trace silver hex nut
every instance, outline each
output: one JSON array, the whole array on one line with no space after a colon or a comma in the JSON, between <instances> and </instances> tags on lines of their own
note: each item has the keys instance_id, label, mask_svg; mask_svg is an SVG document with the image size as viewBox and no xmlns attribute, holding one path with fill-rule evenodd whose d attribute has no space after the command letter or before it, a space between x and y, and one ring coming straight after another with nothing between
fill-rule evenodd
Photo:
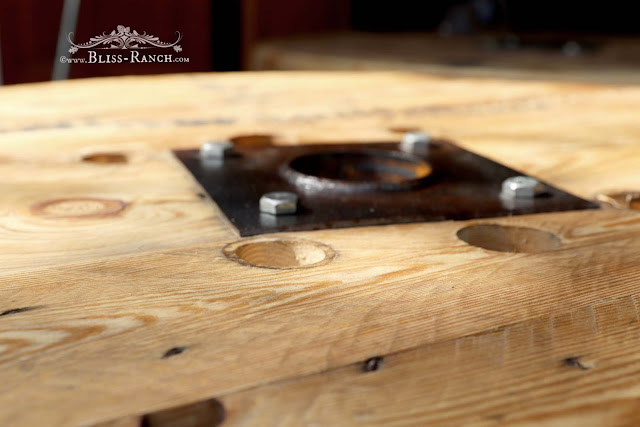
<instances>
[{"instance_id":1,"label":"silver hex nut","mask_svg":"<svg viewBox=\"0 0 640 427\"><path fill-rule=\"evenodd\" d=\"M278 192L270 192L265 194L261 197L259 202L260 212L275 215L281 215L294 214L297 212L298 196L291 192L280 191Z\"/></svg>"},{"instance_id":2,"label":"silver hex nut","mask_svg":"<svg viewBox=\"0 0 640 427\"><path fill-rule=\"evenodd\" d=\"M425 132L419 131L411 131L404 134L400 144L400 148L404 151L410 152L418 150L427 148L431 140L431 136Z\"/></svg>"},{"instance_id":3,"label":"silver hex nut","mask_svg":"<svg viewBox=\"0 0 640 427\"><path fill-rule=\"evenodd\" d=\"M503 181L502 185L501 198L508 199L530 199L542 195L546 190L546 186L535 178L527 176L514 176Z\"/></svg>"},{"instance_id":4,"label":"silver hex nut","mask_svg":"<svg viewBox=\"0 0 640 427\"><path fill-rule=\"evenodd\" d=\"M200 149L200 158L205 160L218 159L222 159L228 156L233 152L234 146L231 141L210 141L203 144Z\"/></svg>"}]
</instances>

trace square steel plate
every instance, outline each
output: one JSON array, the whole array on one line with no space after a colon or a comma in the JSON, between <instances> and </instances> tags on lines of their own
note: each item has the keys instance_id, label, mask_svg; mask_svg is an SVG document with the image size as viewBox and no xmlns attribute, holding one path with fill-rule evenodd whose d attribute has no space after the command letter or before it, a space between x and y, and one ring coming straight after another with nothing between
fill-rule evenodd
<instances>
[{"instance_id":1,"label":"square steel plate","mask_svg":"<svg viewBox=\"0 0 640 427\"><path fill-rule=\"evenodd\" d=\"M506 178L523 174L512 169L466 150L448 141L437 140L420 152L405 153L400 151L398 143L238 147L234 155L222 159L210 160L201 159L198 150L175 151L176 155L237 228L242 237L264 233L449 220L462 220L599 208L597 204L574 196L548 184L544 195L531 199L506 200L500 197L502 183ZM259 202L261 195L274 191L291 191L299 195L299 207L297 214L276 216L259 212ZM428 173L425 177L425 163Z\"/></svg>"}]
</instances>

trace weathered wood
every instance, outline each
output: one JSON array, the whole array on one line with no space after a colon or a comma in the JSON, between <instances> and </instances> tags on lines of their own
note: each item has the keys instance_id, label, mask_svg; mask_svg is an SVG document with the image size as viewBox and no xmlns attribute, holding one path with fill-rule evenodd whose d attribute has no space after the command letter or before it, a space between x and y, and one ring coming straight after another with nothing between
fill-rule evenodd
<instances>
[{"instance_id":1,"label":"weathered wood","mask_svg":"<svg viewBox=\"0 0 640 427\"><path fill-rule=\"evenodd\" d=\"M640 422L637 375L640 369L637 342L640 337L640 324L637 311L638 295L601 301L580 308L503 327L481 334L462 337L386 356L376 372L363 372L362 364L355 364L303 378L291 380L230 395L224 399L228 414L227 423L231 425L273 425L341 425L344 419L355 425L535 425L626 426Z\"/></svg>"},{"instance_id":2,"label":"weathered wood","mask_svg":"<svg viewBox=\"0 0 640 427\"><path fill-rule=\"evenodd\" d=\"M615 209L535 215L491 220L402 225L281 234L241 240L210 200L198 196L198 186L167 151L170 147L195 147L205 139L269 133L280 144L398 139L397 127L421 127L584 197L608 190L639 189L640 87L441 78L401 73L249 73L76 81L0 89L0 152L4 191L0 195L2 238L0 245L0 425L83 425L123 418L122 423L135 423L138 416L215 397L225 406L228 424L276 425L385 423L412 424L459 422L585 423L630 421L638 417L633 404L639 396L636 298L640 291L640 216L637 211ZM479 222L551 232L562 242L558 248L540 246L531 253L496 252L474 247L456 238L459 229ZM228 260L222 251L246 243L285 240L327 244L336 257L314 265L316 255L287 254L277 260L280 267L293 263L307 268L264 269ZM379 371L362 374L358 366L373 355L385 357ZM282 244L241 255L261 258Z\"/></svg>"}]
</instances>

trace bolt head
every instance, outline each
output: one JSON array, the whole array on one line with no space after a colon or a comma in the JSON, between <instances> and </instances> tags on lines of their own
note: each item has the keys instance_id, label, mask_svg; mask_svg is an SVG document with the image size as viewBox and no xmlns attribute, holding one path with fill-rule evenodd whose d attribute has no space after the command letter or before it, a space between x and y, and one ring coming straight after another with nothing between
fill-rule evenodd
<instances>
[{"instance_id":1,"label":"bolt head","mask_svg":"<svg viewBox=\"0 0 640 427\"><path fill-rule=\"evenodd\" d=\"M298 197L295 193L281 191L283 192L271 192L263 195L260 200L260 212L275 215L295 214L297 210Z\"/></svg>"},{"instance_id":2,"label":"bolt head","mask_svg":"<svg viewBox=\"0 0 640 427\"><path fill-rule=\"evenodd\" d=\"M429 144L431 140L431 136L425 132L417 131L412 131L404 134L401 142L400 147L403 151L413 151L426 148Z\"/></svg>"},{"instance_id":3,"label":"bolt head","mask_svg":"<svg viewBox=\"0 0 640 427\"><path fill-rule=\"evenodd\" d=\"M535 178L527 176L516 176L505 179L502 184L502 188L501 197L508 199L521 199L533 198L544 193L546 188L545 185Z\"/></svg>"},{"instance_id":4,"label":"bolt head","mask_svg":"<svg viewBox=\"0 0 640 427\"><path fill-rule=\"evenodd\" d=\"M234 147L232 142L228 141L210 141L203 144L200 149L200 157L203 159L222 159L232 153Z\"/></svg>"}]
</instances>

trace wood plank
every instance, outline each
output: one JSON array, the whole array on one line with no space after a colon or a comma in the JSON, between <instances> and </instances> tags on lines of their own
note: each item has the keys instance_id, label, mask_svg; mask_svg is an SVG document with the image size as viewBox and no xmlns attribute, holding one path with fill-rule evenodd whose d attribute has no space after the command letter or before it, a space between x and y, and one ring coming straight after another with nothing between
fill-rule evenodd
<instances>
[{"instance_id":1,"label":"wood plank","mask_svg":"<svg viewBox=\"0 0 640 427\"><path fill-rule=\"evenodd\" d=\"M456 238L455 233L468 222L450 222L294 233L288 237L317 241L331 246L339 255L333 262L316 268L284 270L249 267L225 259L220 252L226 241L198 246L3 275L0 282L4 310L38 306L32 311L3 316L3 384L0 388L0 406L10 408L6 420L21 419L28 426L46 417L54 423L81 424L113 416L160 409L171 401L180 404L273 381L302 376L361 361L375 355L393 353L422 345L477 333L543 315L554 315L608 298L621 298L637 291L639 251L628 249L640 247L640 215L612 210L603 210L506 218L489 222L538 228L556 233L564 243L562 249L536 254L513 254L489 251L470 246ZM169 349L180 346L188 350L169 358L162 357ZM19 402L38 400L38 405L25 413ZM122 398L123 389L136 399ZM82 384L82 393L72 384Z\"/></svg>"},{"instance_id":2,"label":"wood plank","mask_svg":"<svg viewBox=\"0 0 640 427\"><path fill-rule=\"evenodd\" d=\"M446 417L485 423L485 416L504 414L504 422L576 422L632 420L639 389L633 377L635 324L630 319L628 300L639 295L640 217L634 210L605 210L536 215L478 221L429 223L267 235L257 241L288 240L323 243L338 255L330 262L307 268L269 269L248 266L225 258L226 245L253 242L239 237L210 200L198 197L199 188L167 150L197 146L206 139L268 133L279 144L400 139L398 128L419 127L585 197L604 190L638 189L640 87L569 83L445 78L409 73L259 73L104 79L0 88L0 164L4 191L0 195L0 259L0 425L84 425L118 419L135 423L139 416L216 397L228 408L228 423L256 423L260 413L277 424L321 419L328 410L350 422L381 421L406 411L408 402L416 402L415 420L443 421ZM563 246L539 253L504 253L473 247L455 237L460 228L480 222L537 229L557 235ZM406 391L381 387L370 402L388 401L393 408L381 415L354 393L381 384L376 380L410 384ZM573 395L565 404L552 399L584 375L596 376L590 390ZM357 376L354 366L377 354L387 356L381 372ZM592 355L597 364L589 372L556 365L565 358ZM628 363L629 381L619 380L617 368L599 375L601 363ZM422 392L413 377L441 385L448 374L452 388ZM541 330L539 340L501 339L504 330L514 337ZM503 384L514 396L496 389L484 397L486 384ZM485 355L513 355L499 363ZM419 408L420 402L435 403L432 411ZM467 375L473 367L484 374L477 378ZM506 411L494 411L502 398ZM521 385L510 377L521 371ZM437 356L423 362L424 351ZM310 389L328 380L314 395ZM316 406L302 408L317 396ZM397 424L412 422L398 415ZM456 356L455 348L471 347ZM588 317L590 309L603 319Z\"/></svg>"},{"instance_id":3,"label":"wood plank","mask_svg":"<svg viewBox=\"0 0 640 427\"><path fill-rule=\"evenodd\" d=\"M82 161L82 156L69 153L53 158L33 160L27 163L11 162L0 165L6 190L0 196L3 267L4 272L96 259L101 257L140 253L203 243L236 235L235 229L222 219L223 215L211 201L203 198L204 194L197 184L169 153L151 153L139 150L117 151L126 154L126 163L99 163ZM27 173L31 170L37 170L38 174ZM104 155L113 155L112 149Z\"/></svg>"},{"instance_id":4,"label":"wood plank","mask_svg":"<svg viewBox=\"0 0 640 427\"><path fill-rule=\"evenodd\" d=\"M303 378L294 379L233 394L222 399L227 412L226 425L294 426L303 423L307 425L446 425L617 426L636 425L640 420L638 402L640 361L636 343L640 336L637 295L601 301L573 310L534 319L481 334L462 337L386 356L377 372L364 372L360 363Z\"/></svg>"},{"instance_id":5,"label":"wood plank","mask_svg":"<svg viewBox=\"0 0 640 427\"><path fill-rule=\"evenodd\" d=\"M327 76L321 73L299 73L282 80L277 74L261 73L259 80L252 74L200 75L161 77L106 79L97 84L90 81L67 82L63 85L43 85L5 87L0 93L0 147L4 161L29 161L62 153L78 158L87 153L121 149L152 150L196 146L209 138L228 138L236 135L260 133L274 134L282 144L400 139L390 128L422 128L437 136L450 138L470 149L530 174L541 176L555 185L587 198L604 189L637 186L634 157L640 128L635 112L640 109L640 89L636 86L610 86L545 82L518 82L484 79L451 79L400 73L335 73ZM115 104L94 102L122 92L131 95ZM247 98L249 93L259 93L261 101L256 103ZM282 99L292 99L289 108L282 103Z\"/></svg>"}]
</instances>

